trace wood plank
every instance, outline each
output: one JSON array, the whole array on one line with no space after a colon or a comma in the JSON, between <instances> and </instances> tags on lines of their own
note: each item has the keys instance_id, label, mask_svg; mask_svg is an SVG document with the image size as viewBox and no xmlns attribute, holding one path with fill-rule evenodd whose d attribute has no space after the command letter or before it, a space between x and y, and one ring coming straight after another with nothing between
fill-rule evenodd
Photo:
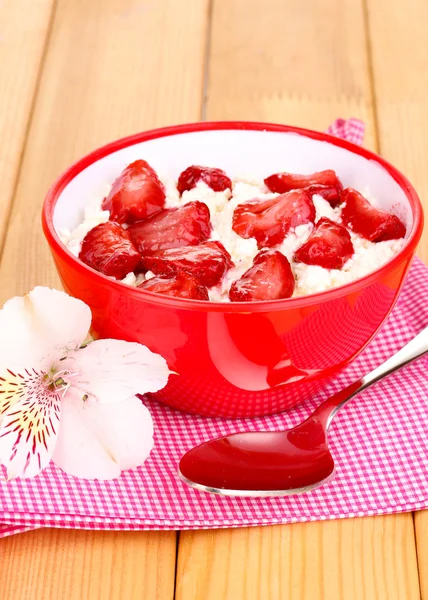
<instances>
[{"instance_id":1,"label":"wood plank","mask_svg":"<svg viewBox=\"0 0 428 600\"><path fill-rule=\"evenodd\" d=\"M26 0L3 0L0 4L0 80L1 84L0 103L0 172L1 190L0 213L0 249L3 240L20 163L30 115L51 18L54 0L34 0L30 3Z\"/></svg>"},{"instance_id":2,"label":"wood plank","mask_svg":"<svg viewBox=\"0 0 428 600\"><path fill-rule=\"evenodd\" d=\"M400 0L371 0L367 3L368 21L372 50L373 72L377 105L377 115L380 151L389 160L404 172L416 187L426 211L428 211L428 180L426 174L428 159L428 113L426 107L426 100L428 93L428 41L426 33L426 25L428 21L428 3L424 0L411 0L403 4ZM419 573L422 597L428 599L428 515L427 511L415 514L415 528L417 544ZM428 231L426 226L418 250L418 255L428 264Z\"/></svg>"},{"instance_id":3,"label":"wood plank","mask_svg":"<svg viewBox=\"0 0 428 600\"><path fill-rule=\"evenodd\" d=\"M206 114L208 119L240 119L273 121L323 130L337 117L359 117L367 122L366 145L373 146L375 138L372 101L362 6L353 0L327 0L321 3L316 1L284 0L214 0Z\"/></svg>"},{"instance_id":4,"label":"wood plank","mask_svg":"<svg viewBox=\"0 0 428 600\"><path fill-rule=\"evenodd\" d=\"M201 114L204 64L208 15L208 0L158 0L154 2L142 2L138 0L59 0L23 160L0 269L0 303L16 294L23 294L37 284L60 286L41 231L40 220L41 203L51 182L67 165L88 151L112 139L151 127L199 119ZM97 533L58 531L39 531L0 541L0 554L9 556L1 568L7 570L7 580L12 581L1 599L25 600L36 597L34 590L38 590L39 598L122 598L169 599L173 596L176 537L174 533ZM49 596L43 595L44 586L49 586Z\"/></svg>"},{"instance_id":5,"label":"wood plank","mask_svg":"<svg viewBox=\"0 0 428 600\"><path fill-rule=\"evenodd\" d=\"M208 0L159 0L145 3L138 0L59 0L51 39L24 158L0 273L1 286L0 302L17 293L24 293L37 284L59 285L40 227L40 209L45 193L56 176L69 164L88 151L115 138L161 125L198 120L201 116L203 79L208 13Z\"/></svg>"},{"instance_id":6,"label":"wood plank","mask_svg":"<svg viewBox=\"0 0 428 600\"><path fill-rule=\"evenodd\" d=\"M428 116L427 105L428 83L428 38L426 32L428 20L428 3L424 0L410 0L404 3L400 0L370 0L367 5L373 60L373 71L377 104L380 152L386 158L403 171L415 186L427 210L428 208L428 179L426 175L428 160ZM428 264L428 230L426 226L418 253Z\"/></svg>"},{"instance_id":7,"label":"wood plank","mask_svg":"<svg viewBox=\"0 0 428 600\"><path fill-rule=\"evenodd\" d=\"M363 5L352 0L328 0L324 2L289 0L286 4L280 0L214 0L207 97L205 114L208 119L247 119L283 122L323 130L334 118L354 116L365 120L368 126L366 145L376 150L376 133L364 11ZM251 599L259 598L336 599L419 598L419 593L413 523L411 515L395 516L239 530L200 532L184 532L180 535L177 580L177 599L192 600L216 598Z\"/></svg>"},{"instance_id":8,"label":"wood plank","mask_svg":"<svg viewBox=\"0 0 428 600\"><path fill-rule=\"evenodd\" d=\"M176 600L270 600L332 600L336 599L357 600L377 600L384 598L390 600L415 600L419 598L418 575L411 514L397 515L269 527L181 533L180 538L177 577Z\"/></svg>"},{"instance_id":9,"label":"wood plank","mask_svg":"<svg viewBox=\"0 0 428 600\"><path fill-rule=\"evenodd\" d=\"M428 600L428 510L416 512L414 516L415 522L415 529L417 544L417 551L421 596L422 600Z\"/></svg>"},{"instance_id":10,"label":"wood plank","mask_svg":"<svg viewBox=\"0 0 428 600\"><path fill-rule=\"evenodd\" d=\"M0 597L4 600L59 600L80 600L84 599L97 600L148 599L171 600L174 593L174 578L167 575L175 572L175 532L115 532L63 531L51 529L30 532L4 539L0 547Z\"/></svg>"}]
</instances>

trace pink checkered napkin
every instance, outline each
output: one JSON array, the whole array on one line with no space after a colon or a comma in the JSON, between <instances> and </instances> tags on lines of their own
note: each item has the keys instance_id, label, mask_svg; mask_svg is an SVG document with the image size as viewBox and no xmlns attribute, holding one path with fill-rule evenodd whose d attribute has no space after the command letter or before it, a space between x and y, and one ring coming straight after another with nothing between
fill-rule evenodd
<instances>
[{"instance_id":1,"label":"pink checkered napkin","mask_svg":"<svg viewBox=\"0 0 428 600\"><path fill-rule=\"evenodd\" d=\"M348 119L338 119L330 125L326 132L329 134L341 138L356 144L361 145L364 137L365 127L365 123L359 119L353 118Z\"/></svg>"},{"instance_id":2,"label":"pink checkered napkin","mask_svg":"<svg viewBox=\"0 0 428 600\"><path fill-rule=\"evenodd\" d=\"M189 529L248 526L373 515L428 508L428 451L426 433L428 421L428 360L422 359L363 393L336 417L329 436L331 449L337 460L337 475L331 483L304 495L285 498L251 499L213 496L189 488L177 478L177 464L184 453L200 442L236 431L279 430L296 425L309 415L321 401L378 365L416 335L428 322L428 268L415 259L397 306L376 338L348 369L320 394L288 413L255 419L213 419L188 415L169 409L154 401L146 401L155 422L155 448L143 467L123 474L119 479L108 482L79 480L67 475L52 465L35 479L0 482L0 537L38 527L135 530L140 529ZM363 124L355 119L334 123L335 132L345 132L361 142Z\"/></svg>"}]
</instances>

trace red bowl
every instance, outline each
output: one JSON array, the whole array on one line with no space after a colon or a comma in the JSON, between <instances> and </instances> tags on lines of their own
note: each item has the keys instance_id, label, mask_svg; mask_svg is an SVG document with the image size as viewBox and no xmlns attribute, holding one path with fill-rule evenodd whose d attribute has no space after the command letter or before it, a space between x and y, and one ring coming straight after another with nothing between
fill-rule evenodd
<instances>
[{"instance_id":1,"label":"red bowl","mask_svg":"<svg viewBox=\"0 0 428 600\"><path fill-rule=\"evenodd\" d=\"M157 399L174 408L210 416L249 417L270 414L291 408L324 386L358 355L378 330L395 304L422 232L423 220L421 204L414 189L406 178L390 164L367 150L325 134L281 125L243 122L205 122L154 130L122 139L96 150L66 170L49 190L43 208L43 228L64 287L68 293L86 302L92 310L93 336L140 342L166 358L171 369L179 374L171 376L167 387L156 395ZM260 177L279 171L310 172L328 168L335 168L345 185L369 190L381 207L394 210L407 224L406 240L401 250L388 262L368 276L338 288L305 297L267 302L222 304L167 297L132 288L103 276L76 259L60 241L57 231L62 227L73 228L82 220L84 207L92 195L101 194L105 184L111 183L122 169L135 158L144 158L157 170L175 177L190 164L204 164L225 169L232 177L244 172Z\"/></svg>"}]
</instances>

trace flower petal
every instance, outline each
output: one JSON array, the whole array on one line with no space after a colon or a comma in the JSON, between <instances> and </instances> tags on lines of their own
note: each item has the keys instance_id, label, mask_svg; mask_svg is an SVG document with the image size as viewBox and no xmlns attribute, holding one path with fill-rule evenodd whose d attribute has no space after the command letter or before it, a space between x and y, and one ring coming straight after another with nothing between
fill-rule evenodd
<instances>
[{"instance_id":1,"label":"flower petal","mask_svg":"<svg viewBox=\"0 0 428 600\"><path fill-rule=\"evenodd\" d=\"M0 380L0 463L6 467L8 480L18 477L26 478L35 476L48 465L55 445L59 424L61 396L57 390L49 390L44 379L44 373L23 369L18 372L6 371L1 373Z\"/></svg>"},{"instance_id":2,"label":"flower petal","mask_svg":"<svg viewBox=\"0 0 428 600\"><path fill-rule=\"evenodd\" d=\"M81 301L68 295L63 292L45 287L37 287L24 297L15 297L8 301L0 311L0 329L3 342L0 346L0 367L8 365L12 368L20 365L31 366L47 370L64 355L64 349L73 350L80 347L88 332L91 321L91 312L88 306Z\"/></svg>"},{"instance_id":3,"label":"flower petal","mask_svg":"<svg viewBox=\"0 0 428 600\"><path fill-rule=\"evenodd\" d=\"M70 354L63 363L63 368L71 373L62 375L64 380L81 392L81 397L88 395L89 399L101 402L117 402L139 393L155 392L163 388L168 381L169 371L167 363L160 355L152 353L148 348L140 344L111 339L94 341L84 348Z\"/></svg>"},{"instance_id":4,"label":"flower petal","mask_svg":"<svg viewBox=\"0 0 428 600\"><path fill-rule=\"evenodd\" d=\"M56 465L72 476L90 479L113 479L120 476L121 472L142 465L149 455L153 445L153 425L149 411L135 395L121 402L112 404L92 403L82 401L76 390L71 388L63 399L60 428L56 447L52 458Z\"/></svg>"}]
</instances>

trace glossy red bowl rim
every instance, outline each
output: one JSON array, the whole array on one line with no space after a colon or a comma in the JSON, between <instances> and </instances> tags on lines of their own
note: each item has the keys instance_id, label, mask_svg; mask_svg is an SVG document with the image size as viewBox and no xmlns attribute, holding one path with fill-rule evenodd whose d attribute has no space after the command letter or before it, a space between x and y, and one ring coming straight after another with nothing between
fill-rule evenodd
<instances>
[{"instance_id":1,"label":"glossy red bowl rim","mask_svg":"<svg viewBox=\"0 0 428 600\"><path fill-rule=\"evenodd\" d=\"M160 305L189 310L239 313L266 312L289 309L296 309L336 299L353 293L373 283L390 272L401 262L412 255L422 234L423 224L423 209L419 198L413 186L404 175L388 162L371 151L352 143L325 133L287 125L260 122L240 121L205 121L154 129L122 138L107 144L91 152L67 168L56 180L47 193L42 210L42 224L44 233L51 248L63 260L99 285L118 287L129 297ZM380 164L404 191L412 209L413 225L408 238L398 253L389 261L376 270L366 276L344 285L325 291L305 296L269 301L222 303L170 297L138 289L111 279L86 265L74 256L61 241L53 225L53 217L56 203L63 189L82 171L100 159L126 147L157 138L208 130L244 130L292 133L317 140L327 142Z\"/></svg>"}]
</instances>

